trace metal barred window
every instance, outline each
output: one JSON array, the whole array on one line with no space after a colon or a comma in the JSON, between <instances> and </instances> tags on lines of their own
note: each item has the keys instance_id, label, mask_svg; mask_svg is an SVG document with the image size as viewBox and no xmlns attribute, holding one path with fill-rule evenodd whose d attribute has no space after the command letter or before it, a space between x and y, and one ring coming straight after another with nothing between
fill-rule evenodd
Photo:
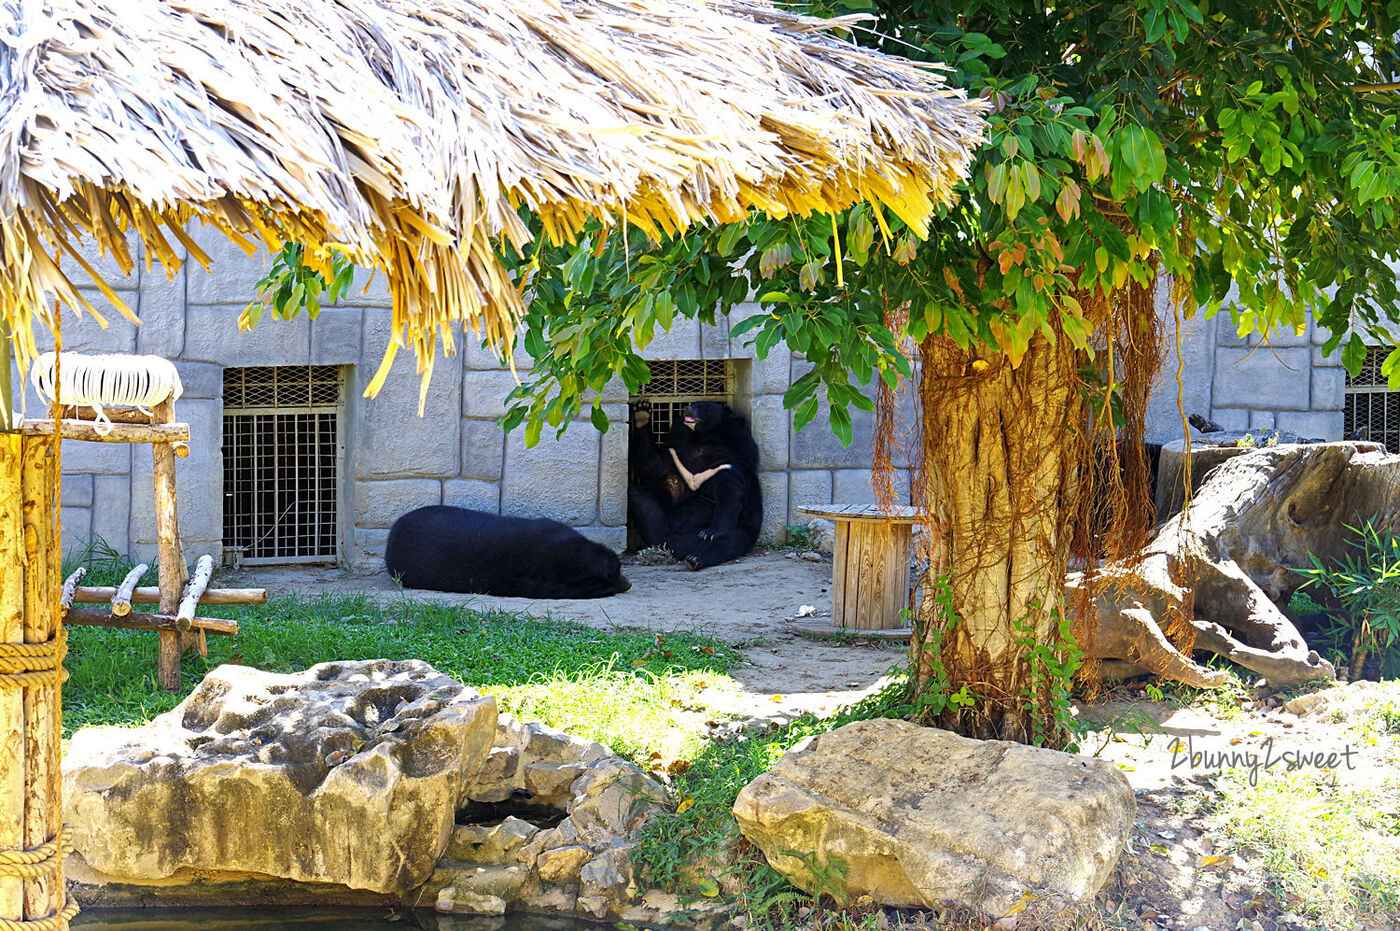
<instances>
[{"instance_id":1,"label":"metal barred window","mask_svg":"<svg viewBox=\"0 0 1400 931\"><path fill-rule=\"evenodd\" d=\"M651 434L657 442L662 442L685 405L693 401L706 400L734 404L737 378L732 360L651 360L647 362L651 378L631 400L632 404L642 399L651 402Z\"/></svg>"},{"instance_id":2,"label":"metal barred window","mask_svg":"<svg viewBox=\"0 0 1400 931\"><path fill-rule=\"evenodd\" d=\"M1367 350L1360 374L1355 377L1348 375L1346 381L1343 436L1351 436L1364 426L1367 430L1367 439L1381 443L1392 453L1400 453L1400 392L1390 392L1386 378L1381 373L1382 364L1390 351L1389 347L1374 347Z\"/></svg>"},{"instance_id":3,"label":"metal barred window","mask_svg":"<svg viewBox=\"0 0 1400 931\"><path fill-rule=\"evenodd\" d=\"M335 561L338 557L338 469L341 458L340 425L342 374L336 365L227 368L224 373L224 546L244 548L243 562L251 564Z\"/></svg>"}]
</instances>

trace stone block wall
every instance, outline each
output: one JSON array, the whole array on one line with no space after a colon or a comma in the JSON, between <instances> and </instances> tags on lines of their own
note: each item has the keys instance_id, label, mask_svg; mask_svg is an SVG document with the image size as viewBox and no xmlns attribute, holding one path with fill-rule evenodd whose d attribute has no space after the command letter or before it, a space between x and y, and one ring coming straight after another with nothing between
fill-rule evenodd
<instances>
[{"instance_id":1,"label":"stone block wall","mask_svg":"<svg viewBox=\"0 0 1400 931\"><path fill-rule=\"evenodd\" d=\"M611 429L602 435L587 422L574 423L560 439L548 429L537 447L526 449L522 430L506 435L495 425L516 377L468 333L454 356L437 359L421 418L417 416L420 384L411 352L400 353L378 398L362 398L389 338L390 301L381 275L370 286L365 275L339 306L324 308L316 320L262 321L252 332L240 334L235 323L269 264L266 254L247 256L212 229L194 228L190 233L212 259L212 271L190 264L169 279L158 265L147 272L141 259L130 276L94 254L95 265L143 322L138 328L108 306L96 291L84 293L110 322L104 330L88 316L65 313L62 340L69 351L157 354L175 361L185 387L175 415L191 425L190 456L176 463L181 529L187 555L221 552L223 518L222 388L224 367L276 365L336 365L347 373L341 432L344 449L339 506L342 561L370 568L380 562L389 527L397 516L420 505L445 503L522 516L546 516L566 522L597 541L621 549L626 543L628 414L626 388L611 384L604 395ZM796 432L781 397L806 368L781 347L760 361L749 348L728 341L729 320L712 327L681 319L643 353L650 359L734 359L738 378L736 407L748 417L761 453L765 539L782 539L788 525L804 523L799 506L872 502L871 473L874 416L855 410L855 442L844 449L830 433L824 409L806 429ZM64 537L70 548L99 537L114 549L147 559L155 550L150 446L64 441ZM42 417L42 406L26 387L28 415ZM896 484L908 498L907 456ZM529 359L518 351L516 365L528 372ZM736 321L757 307L736 310Z\"/></svg>"},{"instance_id":2,"label":"stone block wall","mask_svg":"<svg viewBox=\"0 0 1400 931\"><path fill-rule=\"evenodd\" d=\"M1266 345L1257 334L1239 338L1226 311L1208 320L1198 316L1182 324L1182 406L1187 414L1200 413L1229 430L1287 430L1312 439L1335 440L1342 438L1346 378L1339 352L1325 358L1320 349L1328 334L1309 320L1302 334L1289 331L1272 333ZM1147 440L1162 443L1182 438L1182 416L1178 409L1177 364L1170 313L1164 298L1157 303L1167 327L1167 353L1148 411Z\"/></svg>"}]
</instances>

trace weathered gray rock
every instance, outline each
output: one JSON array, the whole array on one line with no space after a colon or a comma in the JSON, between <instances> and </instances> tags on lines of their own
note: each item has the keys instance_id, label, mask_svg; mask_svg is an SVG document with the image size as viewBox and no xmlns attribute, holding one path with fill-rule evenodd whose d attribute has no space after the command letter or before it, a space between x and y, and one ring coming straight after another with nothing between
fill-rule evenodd
<instances>
[{"instance_id":1,"label":"weathered gray rock","mask_svg":"<svg viewBox=\"0 0 1400 931\"><path fill-rule=\"evenodd\" d=\"M577 829L580 837L597 848L629 834L666 801L660 785L633 764L614 756L595 762L571 787L572 798L569 805L567 821Z\"/></svg>"},{"instance_id":2,"label":"weathered gray rock","mask_svg":"<svg viewBox=\"0 0 1400 931\"><path fill-rule=\"evenodd\" d=\"M325 663L300 673L280 675L232 665L217 667L180 706L140 729L84 729L74 737L64 764L65 820L72 824L75 847L91 867L115 879L140 882L167 878L183 868L250 873L384 892L403 892L423 883L446 848L461 792L485 760L497 725L495 703L419 661L378 661Z\"/></svg>"},{"instance_id":3,"label":"weathered gray rock","mask_svg":"<svg viewBox=\"0 0 1400 931\"><path fill-rule=\"evenodd\" d=\"M516 855L540 830L537 826L518 818L509 816L496 825L459 825L454 828L445 855L447 859L476 863L497 863L524 862L526 858Z\"/></svg>"},{"instance_id":4,"label":"weathered gray rock","mask_svg":"<svg viewBox=\"0 0 1400 931\"><path fill-rule=\"evenodd\" d=\"M635 892L633 865L628 852L636 845L632 842L616 842L582 867L579 878L580 889L577 907L580 912L598 919L605 919L620 916L629 904Z\"/></svg>"},{"instance_id":5,"label":"weathered gray rock","mask_svg":"<svg viewBox=\"0 0 1400 931\"><path fill-rule=\"evenodd\" d=\"M429 881L413 895L416 904L458 914L497 914L504 911L554 912L614 920L636 907L639 896L627 854L634 831L665 802L662 787L635 765L616 756L607 747L537 723L524 723L502 714L485 764L463 792L459 818L477 813L498 819L502 810L514 812L492 823L457 825L444 856Z\"/></svg>"},{"instance_id":6,"label":"weathered gray rock","mask_svg":"<svg viewBox=\"0 0 1400 931\"><path fill-rule=\"evenodd\" d=\"M533 805L564 809L571 803L571 784L594 763L614 756L611 750L601 744L576 737L539 723L522 723L510 716L501 715L486 763L464 789L462 801L493 803L523 798Z\"/></svg>"},{"instance_id":7,"label":"weathered gray rock","mask_svg":"<svg viewBox=\"0 0 1400 931\"><path fill-rule=\"evenodd\" d=\"M816 888L813 865L849 899L866 893L889 906L936 907L948 902L977 907L991 914L1002 914L1028 890L1082 900L1092 897L1109 877L1133 824L1135 801L1126 779L1112 763L1007 742L971 740L946 731L890 720L856 722L801 744L741 791L733 809L744 835L762 849L771 864L807 891Z\"/></svg>"}]
</instances>

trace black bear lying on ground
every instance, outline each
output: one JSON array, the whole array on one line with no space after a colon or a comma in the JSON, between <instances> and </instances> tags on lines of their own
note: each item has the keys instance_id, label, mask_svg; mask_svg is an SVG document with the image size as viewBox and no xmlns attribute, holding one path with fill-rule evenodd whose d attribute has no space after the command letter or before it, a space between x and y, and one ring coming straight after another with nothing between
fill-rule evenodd
<instances>
[{"instance_id":1,"label":"black bear lying on ground","mask_svg":"<svg viewBox=\"0 0 1400 931\"><path fill-rule=\"evenodd\" d=\"M758 450L744 418L723 403L697 402L685 406L682 418L672 425L664 448L652 443L648 409L639 405L635 413L629 451L630 468L629 501L631 523L648 546L665 545L673 555L696 570L739 558L749 552L757 541L764 513L758 475Z\"/></svg>"},{"instance_id":2,"label":"black bear lying on ground","mask_svg":"<svg viewBox=\"0 0 1400 931\"><path fill-rule=\"evenodd\" d=\"M384 556L389 573L407 588L550 599L602 598L629 590L630 584L621 572L619 554L555 520L512 517L449 506L428 506L406 513L393 523Z\"/></svg>"}]
</instances>

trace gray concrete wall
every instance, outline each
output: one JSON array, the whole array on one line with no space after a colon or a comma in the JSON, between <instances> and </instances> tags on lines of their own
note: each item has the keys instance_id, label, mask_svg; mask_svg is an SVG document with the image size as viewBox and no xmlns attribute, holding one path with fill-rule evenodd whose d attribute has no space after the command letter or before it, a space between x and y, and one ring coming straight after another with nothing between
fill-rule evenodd
<instances>
[{"instance_id":1,"label":"gray concrete wall","mask_svg":"<svg viewBox=\"0 0 1400 931\"><path fill-rule=\"evenodd\" d=\"M1283 429L1311 438L1334 440L1342 438L1346 376L1338 353L1324 359L1320 348L1328 333L1309 321L1303 333L1287 331L1272 333L1266 345L1255 333L1246 338L1239 337L1224 310L1209 320L1199 315L1182 323L1181 408L1187 414L1200 413L1230 430ZM1182 438L1182 415L1178 406L1177 363L1174 325L1164 297L1157 306L1167 328L1167 354L1148 410L1147 439L1161 443Z\"/></svg>"},{"instance_id":2,"label":"gray concrete wall","mask_svg":"<svg viewBox=\"0 0 1400 931\"><path fill-rule=\"evenodd\" d=\"M494 423L515 380L510 372L468 335L455 356L438 358L422 419L417 416L419 381L411 352L401 352L381 393L370 401L361 397L387 345L391 305L381 275L364 295L357 286L340 306L324 308L317 320L263 321L254 331L240 335L235 322L269 263L265 253L249 258L213 230L199 228L191 234L213 260L212 273L190 264L169 280L158 265L148 272L141 261L128 277L107 260L96 264L144 323L137 328L110 309L95 291L86 295L110 320L105 330L88 317L65 313L62 338L67 351L157 354L175 360L185 387L175 413L191 427L190 457L176 461L181 533L188 554L220 553L222 530L222 373L225 366L344 365L348 374L342 433L345 448L340 505L342 560L366 567L379 562L392 520L415 506L445 503L516 515L552 517L618 549L626 543L627 395L619 383L605 393L611 430L602 435L587 422L574 423L560 440L549 429L536 448L526 449L522 430L506 435ZM831 434L823 413L797 433L781 398L805 365L781 348L762 360L728 339L729 320L713 327L679 319L670 333L660 334L643 355L650 359L735 359L740 376L736 406L748 416L761 451L766 539L781 539L788 525L803 523L798 506L870 502L873 416L855 412L856 442L844 449ZM64 540L73 547L97 536L116 549L145 558L155 551L150 447L64 441ZM31 417L42 410L31 389L25 391ZM903 469L897 485L907 496L908 472ZM516 366L528 371L528 358L519 355Z\"/></svg>"}]
</instances>

